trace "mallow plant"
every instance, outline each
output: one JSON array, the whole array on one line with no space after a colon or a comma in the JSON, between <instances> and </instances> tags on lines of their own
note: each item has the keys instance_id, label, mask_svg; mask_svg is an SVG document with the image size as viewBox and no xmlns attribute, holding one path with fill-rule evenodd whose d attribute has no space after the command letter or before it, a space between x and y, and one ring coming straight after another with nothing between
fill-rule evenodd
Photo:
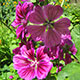
<instances>
[{"instance_id":1,"label":"mallow plant","mask_svg":"<svg viewBox=\"0 0 80 80\"><path fill-rule=\"evenodd\" d=\"M75 45L72 41L72 40L69 29L70 25L70 20L67 18L65 18L61 17L63 13L63 8L59 5L52 5L48 3L49 4L45 4L47 0L40 0L35 4L31 2L29 1L31 0L22 0L23 2L22 4L20 1L16 7L16 16L15 20L11 24L16 31L17 38L15 39L20 39L21 41L21 43L19 43L19 47L15 48L13 51L14 54L13 59L13 63L14 67L19 75L23 80L31 80L37 78L38 80L42 80L46 79L47 80L51 80L48 78L50 78L52 74L51 71L54 66L57 68L56 73L57 75L60 70L61 72L61 68L62 68L68 64L72 62L72 58L71 56L76 54L77 50L75 47ZM43 6L38 3L43 2L44 4ZM59 62L62 61L64 62L64 64ZM36 47L37 46L39 47Z\"/></svg>"}]
</instances>

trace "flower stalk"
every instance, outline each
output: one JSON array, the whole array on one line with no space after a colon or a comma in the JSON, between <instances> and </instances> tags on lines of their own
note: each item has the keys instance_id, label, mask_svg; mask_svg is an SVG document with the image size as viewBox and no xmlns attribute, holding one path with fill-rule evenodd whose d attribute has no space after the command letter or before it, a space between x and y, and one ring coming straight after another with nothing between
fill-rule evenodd
<instances>
[{"instance_id":1,"label":"flower stalk","mask_svg":"<svg viewBox=\"0 0 80 80\"><path fill-rule=\"evenodd\" d=\"M61 8L63 6L64 2L64 0L63 0L61 4Z\"/></svg>"}]
</instances>

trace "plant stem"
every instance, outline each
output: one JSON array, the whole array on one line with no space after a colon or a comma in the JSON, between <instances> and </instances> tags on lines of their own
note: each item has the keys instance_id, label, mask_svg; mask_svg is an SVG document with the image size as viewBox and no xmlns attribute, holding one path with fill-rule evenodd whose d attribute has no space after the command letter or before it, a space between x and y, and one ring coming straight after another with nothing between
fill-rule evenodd
<instances>
[{"instance_id":1,"label":"plant stem","mask_svg":"<svg viewBox=\"0 0 80 80\"><path fill-rule=\"evenodd\" d=\"M59 71L59 58L58 60L58 73Z\"/></svg>"},{"instance_id":2,"label":"plant stem","mask_svg":"<svg viewBox=\"0 0 80 80\"><path fill-rule=\"evenodd\" d=\"M80 63L74 54L73 56L77 63Z\"/></svg>"},{"instance_id":3,"label":"plant stem","mask_svg":"<svg viewBox=\"0 0 80 80\"><path fill-rule=\"evenodd\" d=\"M61 8L63 6L64 2L64 0L63 0L61 4Z\"/></svg>"},{"instance_id":4,"label":"plant stem","mask_svg":"<svg viewBox=\"0 0 80 80\"><path fill-rule=\"evenodd\" d=\"M11 28L5 23L1 20L0 19L1 23L2 23L9 29L15 34Z\"/></svg>"},{"instance_id":5,"label":"plant stem","mask_svg":"<svg viewBox=\"0 0 80 80\"><path fill-rule=\"evenodd\" d=\"M36 3L34 4L38 5L39 0L36 0Z\"/></svg>"},{"instance_id":6,"label":"plant stem","mask_svg":"<svg viewBox=\"0 0 80 80\"><path fill-rule=\"evenodd\" d=\"M18 38L23 42L26 46L26 42L21 38Z\"/></svg>"},{"instance_id":7,"label":"plant stem","mask_svg":"<svg viewBox=\"0 0 80 80\"><path fill-rule=\"evenodd\" d=\"M48 0L45 0L44 3L44 5L47 5L48 4Z\"/></svg>"}]
</instances>

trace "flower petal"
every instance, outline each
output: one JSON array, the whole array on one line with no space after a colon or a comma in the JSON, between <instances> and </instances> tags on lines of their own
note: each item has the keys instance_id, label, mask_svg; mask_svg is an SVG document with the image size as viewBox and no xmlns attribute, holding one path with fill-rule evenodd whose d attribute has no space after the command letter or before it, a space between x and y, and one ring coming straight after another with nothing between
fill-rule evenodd
<instances>
[{"instance_id":1,"label":"flower petal","mask_svg":"<svg viewBox=\"0 0 80 80\"><path fill-rule=\"evenodd\" d=\"M47 20L54 20L60 17L63 13L63 9L58 5L57 6L51 5L48 5L44 6L44 13L45 13L47 18L49 19Z\"/></svg>"},{"instance_id":2,"label":"flower petal","mask_svg":"<svg viewBox=\"0 0 80 80\"><path fill-rule=\"evenodd\" d=\"M18 39L20 37L22 32L24 28L23 25L21 25L17 28L16 33Z\"/></svg>"},{"instance_id":3,"label":"flower petal","mask_svg":"<svg viewBox=\"0 0 80 80\"><path fill-rule=\"evenodd\" d=\"M55 46L51 48L51 52L49 57L53 60L58 58L59 54L58 56L59 50L59 46Z\"/></svg>"},{"instance_id":4,"label":"flower petal","mask_svg":"<svg viewBox=\"0 0 80 80\"><path fill-rule=\"evenodd\" d=\"M40 24L45 22L45 20L43 12L42 7L38 6L36 6L34 11L30 14L29 19L29 21L35 24Z\"/></svg>"},{"instance_id":5,"label":"flower petal","mask_svg":"<svg viewBox=\"0 0 80 80\"><path fill-rule=\"evenodd\" d=\"M54 28L57 29L55 30L59 32L59 34L70 34L70 30L69 32L68 28L70 25L70 20L67 18L63 18L54 23Z\"/></svg>"},{"instance_id":6,"label":"flower petal","mask_svg":"<svg viewBox=\"0 0 80 80\"><path fill-rule=\"evenodd\" d=\"M21 20L18 18L16 18L12 23L11 25L15 28L17 26L21 24Z\"/></svg>"},{"instance_id":7,"label":"flower petal","mask_svg":"<svg viewBox=\"0 0 80 80\"><path fill-rule=\"evenodd\" d=\"M60 49L59 54L59 60L64 60L63 56L64 57L63 49Z\"/></svg>"},{"instance_id":8,"label":"flower petal","mask_svg":"<svg viewBox=\"0 0 80 80\"><path fill-rule=\"evenodd\" d=\"M66 53L65 58L65 64L68 64L72 62L71 55L68 53Z\"/></svg>"},{"instance_id":9,"label":"flower petal","mask_svg":"<svg viewBox=\"0 0 80 80\"><path fill-rule=\"evenodd\" d=\"M33 60L35 60L34 57L34 49L33 48L28 50L27 49L26 45L23 45L21 48L21 55L26 58Z\"/></svg>"},{"instance_id":10,"label":"flower petal","mask_svg":"<svg viewBox=\"0 0 80 80\"><path fill-rule=\"evenodd\" d=\"M43 36L43 42L45 43L46 47L52 47L59 44L61 39L60 36L60 34L56 33L58 32L54 30L50 28L50 30L49 28L47 32L45 32L45 34Z\"/></svg>"},{"instance_id":11,"label":"flower petal","mask_svg":"<svg viewBox=\"0 0 80 80\"><path fill-rule=\"evenodd\" d=\"M18 70L18 73L20 77L26 80L33 80L31 79L35 78L35 67L34 66L30 67L32 66L26 66L28 67L24 67Z\"/></svg>"},{"instance_id":12,"label":"flower petal","mask_svg":"<svg viewBox=\"0 0 80 80\"><path fill-rule=\"evenodd\" d=\"M51 69L53 65L51 62L42 61L44 62L40 62L37 66L37 78L40 79L47 78L45 77L49 74L48 73Z\"/></svg>"},{"instance_id":13,"label":"flower petal","mask_svg":"<svg viewBox=\"0 0 80 80\"><path fill-rule=\"evenodd\" d=\"M44 48L44 46L43 46L39 48L38 48L36 52L37 61L44 61L42 60L49 61L50 60L48 56L48 55L43 52Z\"/></svg>"},{"instance_id":14,"label":"flower petal","mask_svg":"<svg viewBox=\"0 0 80 80\"><path fill-rule=\"evenodd\" d=\"M17 71L18 70L23 67L26 66L30 65L32 63L25 58L20 55L16 55L13 57L14 67Z\"/></svg>"},{"instance_id":15,"label":"flower petal","mask_svg":"<svg viewBox=\"0 0 80 80\"><path fill-rule=\"evenodd\" d=\"M13 49L13 53L16 54L20 54L20 47L16 47L18 48Z\"/></svg>"},{"instance_id":16,"label":"flower petal","mask_svg":"<svg viewBox=\"0 0 80 80\"><path fill-rule=\"evenodd\" d=\"M29 14L27 13L33 9L33 4L30 2L25 2L24 4L23 2L22 9L24 15Z\"/></svg>"},{"instance_id":17,"label":"flower petal","mask_svg":"<svg viewBox=\"0 0 80 80\"><path fill-rule=\"evenodd\" d=\"M43 34L45 31L46 26L39 26L33 25L35 26L29 26L27 27L28 31L32 36L32 37L35 41L38 37L40 38Z\"/></svg>"},{"instance_id":18,"label":"flower petal","mask_svg":"<svg viewBox=\"0 0 80 80\"><path fill-rule=\"evenodd\" d=\"M19 3L16 8L16 16L20 18L24 18L24 16L22 10L22 5L19 1Z\"/></svg>"},{"instance_id":19,"label":"flower petal","mask_svg":"<svg viewBox=\"0 0 80 80\"><path fill-rule=\"evenodd\" d=\"M72 44L71 41L71 35L69 34L70 35L65 34L64 36L62 33L61 38L61 45L63 45L63 46L68 43L68 45Z\"/></svg>"}]
</instances>

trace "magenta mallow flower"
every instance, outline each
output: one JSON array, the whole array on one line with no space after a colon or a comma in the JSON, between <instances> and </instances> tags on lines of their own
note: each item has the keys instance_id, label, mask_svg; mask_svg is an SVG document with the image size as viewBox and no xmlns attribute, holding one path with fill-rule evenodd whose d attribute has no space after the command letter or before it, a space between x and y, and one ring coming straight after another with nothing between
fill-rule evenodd
<instances>
[{"instance_id":1,"label":"magenta mallow flower","mask_svg":"<svg viewBox=\"0 0 80 80\"><path fill-rule=\"evenodd\" d=\"M11 74L9 77L9 79L13 79L14 78Z\"/></svg>"},{"instance_id":2,"label":"magenta mallow flower","mask_svg":"<svg viewBox=\"0 0 80 80\"><path fill-rule=\"evenodd\" d=\"M62 35L61 43L60 46L61 46L70 51L71 51L72 54L75 55L77 51L76 46L75 48L75 44L73 44L73 42L71 40L71 35L70 34L68 35Z\"/></svg>"},{"instance_id":3,"label":"magenta mallow flower","mask_svg":"<svg viewBox=\"0 0 80 80\"><path fill-rule=\"evenodd\" d=\"M36 59L34 56L34 49L33 48L28 50L27 50L25 45L23 45L21 49L21 55L18 54L13 57L14 68L19 71L18 72L18 73L21 78L27 80L31 80L36 77L39 79L41 79L46 78L46 77L48 73L51 69L53 65L50 61L49 57L45 54L44 53L43 51L44 47L41 47L37 49L36 54Z\"/></svg>"},{"instance_id":4,"label":"magenta mallow flower","mask_svg":"<svg viewBox=\"0 0 80 80\"><path fill-rule=\"evenodd\" d=\"M27 23L27 21L29 14L33 8L33 4L30 2L26 2L22 4L21 5L20 1L16 8L16 19L13 21L12 26L15 27L21 24L23 24L25 26Z\"/></svg>"},{"instance_id":5,"label":"magenta mallow flower","mask_svg":"<svg viewBox=\"0 0 80 80\"><path fill-rule=\"evenodd\" d=\"M68 29L68 28L70 25L70 20L68 18L64 18L57 20L59 21L54 21L57 19L63 14L63 10L58 4L57 6L51 5L45 5L47 6L39 7L41 6L36 6L33 11L30 15L29 17L29 21L32 23L36 24L38 25L31 25L27 27L28 31L32 36L33 40L36 40L37 37L41 38L44 43L45 43L46 47L52 47L59 44L61 40L61 35L64 34L69 34L70 33Z\"/></svg>"},{"instance_id":6,"label":"magenta mallow flower","mask_svg":"<svg viewBox=\"0 0 80 80\"><path fill-rule=\"evenodd\" d=\"M65 62L65 64L71 63L72 62L71 55L68 53L72 53L70 54L75 55L77 51L76 46L75 48L75 44L73 44L71 40L71 36L69 35L62 35L62 38L61 43L59 47L59 60L64 60ZM65 54L65 59L64 57Z\"/></svg>"},{"instance_id":7,"label":"magenta mallow flower","mask_svg":"<svg viewBox=\"0 0 80 80\"><path fill-rule=\"evenodd\" d=\"M22 4L21 5L20 1L16 8L16 18L13 22L12 25L15 29L16 26L19 26L16 31L17 38L21 37L23 39L27 33L27 30L25 26L27 25L27 22L29 15L33 8L33 4L30 2L26 2Z\"/></svg>"}]
</instances>

